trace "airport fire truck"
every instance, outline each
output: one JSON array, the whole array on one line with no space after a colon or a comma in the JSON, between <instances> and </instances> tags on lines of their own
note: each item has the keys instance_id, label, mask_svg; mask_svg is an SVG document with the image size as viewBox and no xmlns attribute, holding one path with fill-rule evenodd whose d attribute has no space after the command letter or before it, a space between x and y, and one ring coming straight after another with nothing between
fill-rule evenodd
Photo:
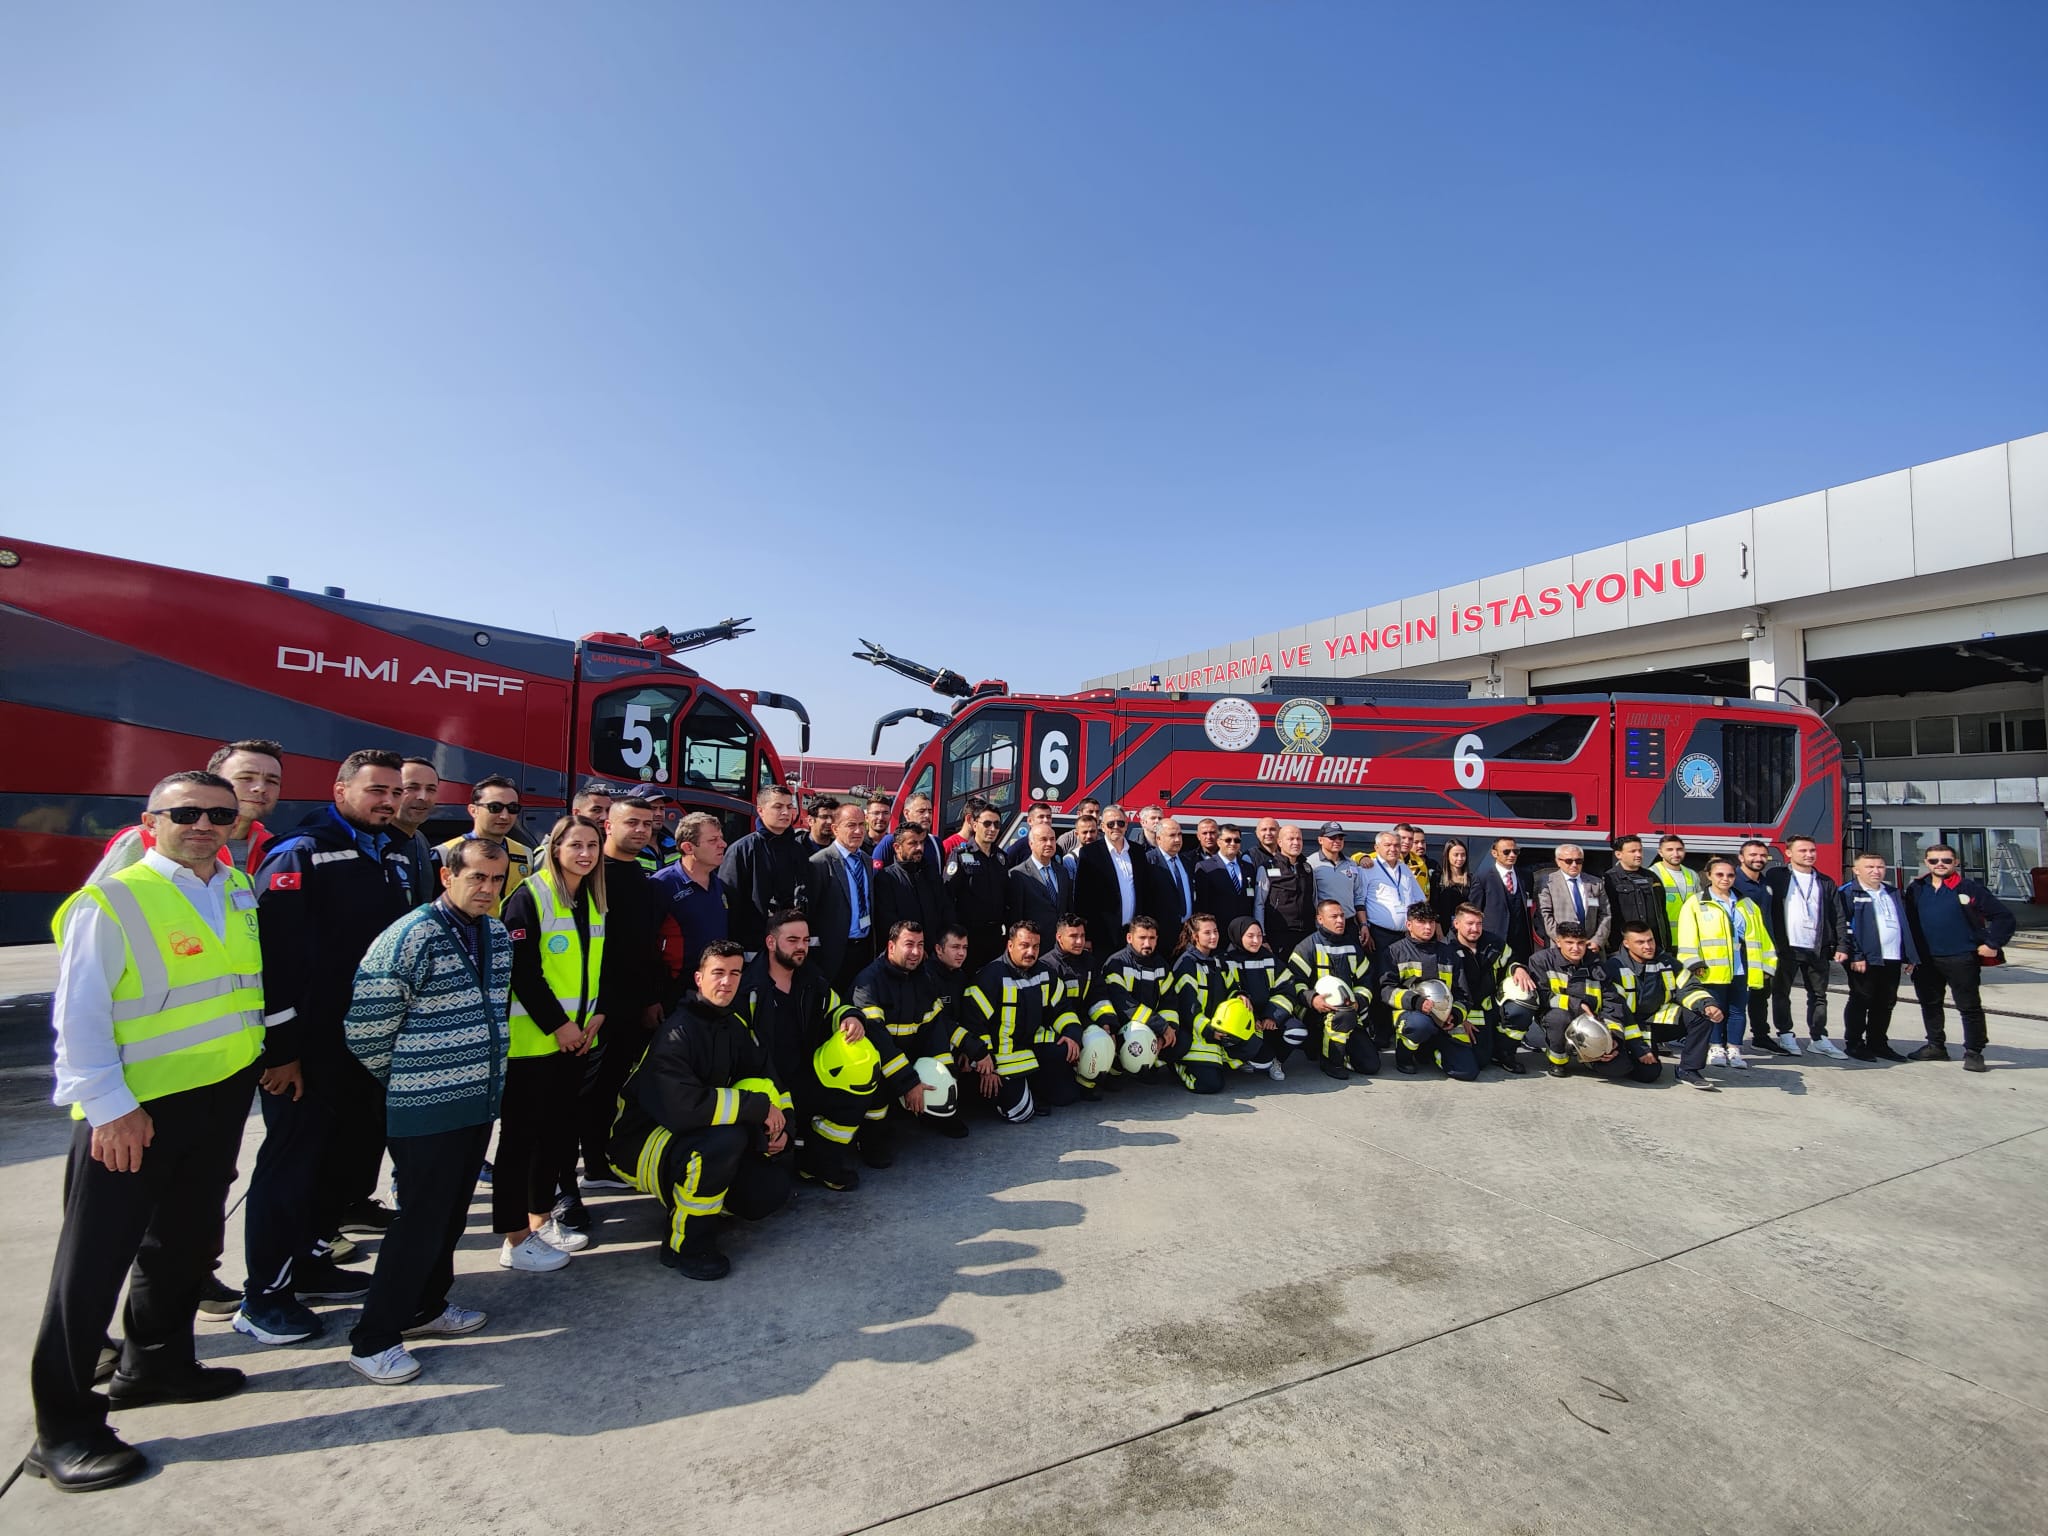
<instances>
[{"instance_id":1,"label":"airport fire truck","mask_svg":"<svg viewBox=\"0 0 2048 1536\"><path fill-rule=\"evenodd\" d=\"M867 641L855 656L920 682L953 702L949 711L912 707L877 720L874 739L899 720L916 718L938 729L907 763L897 806L912 793L931 794L940 828L956 831L969 796L987 797L1011 820L1038 798L1067 813L1084 797L1243 824L1268 815L1313 830L1324 821L1370 831L1407 821L1424 827L1433 839L1463 837L1479 859L1492 836L1599 844L1619 832L1680 833L1693 853L1734 849L1747 838L1815 837L1824 869L1839 871L1843 836L1843 772L1838 739L1813 710L1788 702L1683 696L1573 695L1507 699L1466 697L1463 686L1390 680L1268 679L1267 691L1241 694L1098 690L1060 696L1012 694L1000 679L970 685L959 673L909 662Z\"/></svg>"},{"instance_id":2,"label":"airport fire truck","mask_svg":"<svg viewBox=\"0 0 2048 1536\"><path fill-rule=\"evenodd\" d=\"M783 694L718 687L676 659L677 653L749 632L740 618L685 633L593 634L571 641L357 602L332 587L321 593L216 577L0 537L0 910L0 943L44 940L54 906L89 872L109 835L133 822L151 785L167 773L203 765L216 744L239 738L270 738L284 745L284 795L271 829L286 830L328 797L335 766L350 751L373 746L433 759L442 778L442 836L467 828L468 787L484 775L504 774L519 784L526 836L541 836L585 777L662 786L683 808L717 812L734 838L750 828L757 789L784 780L784 764L754 713L765 706L795 712L808 750L810 721L800 702Z\"/></svg>"}]
</instances>

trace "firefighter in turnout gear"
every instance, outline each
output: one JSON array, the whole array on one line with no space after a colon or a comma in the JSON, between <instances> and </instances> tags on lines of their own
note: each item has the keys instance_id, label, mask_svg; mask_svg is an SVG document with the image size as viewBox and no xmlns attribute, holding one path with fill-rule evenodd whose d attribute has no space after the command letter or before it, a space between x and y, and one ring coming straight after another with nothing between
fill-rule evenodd
<instances>
[{"instance_id":1,"label":"firefighter in turnout gear","mask_svg":"<svg viewBox=\"0 0 2048 1536\"><path fill-rule=\"evenodd\" d=\"M797 1119L792 1129L797 1176L835 1191L854 1190L860 1181L851 1156L857 1136L886 1109L887 1099L869 1086L858 1094L822 1078L816 1067L816 1051L836 1032L851 1042L865 1038L865 1027L815 966L807 964L811 942L808 920L802 913L782 911L769 914L762 951L748 962L733 1008L768 1054L774 1077L792 1095Z\"/></svg>"},{"instance_id":2,"label":"firefighter in turnout gear","mask_svg":"<svg viewBox=\"0 0 2048 1536\"><path fill-rule=\"evenodd\" d=\"M1575 1016L1600 1017L1607 974L1592 953L1583 925L1569 920L1556 925L1556 942L1536 952L1525 966L1537 995L1531 1004L1511 1004L1504 1010L1509 1016L1524 1015L1515 1022L1524 1032L1524 1048L1532 1060L1541 1054L1550 1077L1568 1076L1573 1058L1566 1032Z\"/></svg>"},{"instance_id":3,"label":"firefighter in turnout gear","mask_svg":"<svg viewBox=\"0 0 2048 1536\"><path fill-rule=\"evenodd\" d=\"M692 1279L715 1280L729 1272L730 1262L717 1247L717 1223L721 1213L758 1220L784 1205L791 1190L787 1093L774 1081L767 1051L733 1010L745 964L740 944L720 939L705 946L695 973L696 985L660 1026L621 1094L608 1155L614 1171L636 1189L656 1197L672 1218L661 1259Z\"/></svg>"},{"instance_id":4,"label":"firefighter in turnout gear","mask_svg":"<svg viewBox=\"0 0 2048 1536\"><path fill-rule=\"evenodd\" d=\"M1159 1053L1164 1064L1175 1065L1196 1046L1199 1025L1209 1017L1229 993L1228 973L1217 954L1221 936L1214 916L1196 912L1183 925L1180 949L1172 968L1164 1013L1175 1029L1175 1044Z\"/></svg>"},{"instance_id":5,"label":"firefighter in turnout gear","mask_svg":"<svg viewBox=\"0 0 2048 1536\"><path fill-rule=\"evenodd\" d=\"M1174 1069L1184 1085L1194 1093L1206 1095L1222 1092L1231 1071L1265 1071L1272 1059L1273 1047L1271 1035L1260 1031L1250 1005L1243 997L1230 995L1218 1002L1213 1012L1182 1021L1189 1042Z\"/></svg>"},{"instance_id":6,"label":"firefighter in turnout gear","mask_svg":"<svg viewBox=\"0 0 2048 1536\"><path fill-rule=\"evenodd\" d=\"M1721 1009L1708 989L1690 980L1677 958L1667 950L1660 950L1653 926L1636 920L1622 925L1620 951L1605 963L1609 979L1602 1009L1611 1026L1633 1027L1652 1053L1658 1040L1682 1039L1678 1077L1690 1086L1714 1089L1701 1073L1707 1056L1711 1026L1721 1018ZM1639 1081L1654 1081L1656 1076L1630 1072Z\"/></svg>"},{"instance_id":7,"label":"firefighter in turnout gear","mask_svg":"<svg viewBox=\"0 0 2048 1536\"><path fill-rule=\"evenodd\" d=\"M1267 947L1263 930L1253 918L1243 917L1233 920L1227 927L1224 960L1231 991L1244 998L1251 1008L1259 1032L1270 1037L1271 1052L1265 1068L1274 1081L1284 1081L1285 1073L1280 1058L1289 1045L1286 1032L1290 1027L1301 1028L1295 1021L1285 983L1284 956L1277 956ZM1307 1032L1302 1030L1293 1043L1299 1045Z\"/></svg>"},{"instance_id":8,"label":"firefighter in turnout gear","mask_svg":"<svg viewBox=\"0 0 2048 1536\"><path fill-rule=\"evenodd\" d=\"M1008 869L996 844L1001 818L995 809L983 806L972 824L973 836L949 857L944 870L944 891L969 935L968 974L976 977L1003 954L1007 941L1005 922L1008 893Z\"/></svg>"},{"instance_id":9,"label":"firefighter in turnout gear","mask_svg":"<svg viewBox=\"0 0 2048 1536\"><path fill-rule=\"evenodd\" d=\"M850 1001L881 1056L880 1068L890 1098L900 1100L912 1115L923 1115L925 1088L915 1069L919 1058L942 1058L951 1050L951 1002L925 967L925 934L920 923L905 918L893 923L886 936L886 951L857 976ZM894 1159L887 1119L866 1123L857 1139L869 1166L884 1167ZM954 1139L970 1134L961 1116L950 1114L927 1122Z\"/></svg>"},{"instance_id":10,"label":"firefighter in turnout gear","mask_svg":"<svg viewBox=\"0 0 2048 1536\"><path fill-rule=\"evenodd\" d=\"M1460 972L1452 993L1465 1011L1466 1022L1471 1029L1475 1056L1481 1069L1492 1064L1518 1076L1527 1070L1518 1058L1526 1016L1512 1025L1500 1003L1501 988L1512 978L1525 988L1534 988L1527 971L1513 959L1504 942L1484 935L1484 914L1476 907L1461 903L1452 916L1452 941Z\"/></svg>"},{"instance_id":11,"label":"firefighter in turnout gear","mask_svg":"<svg viewBox=\"0 0 2048 1536\"><path fill-rule=\"evenodd\" d=\"M1325 899L1316 908L1317 930L1297 945L1289 961L1289 981L1293 989L1292 1011L1305 1027L1303 1046L1318 1062L1325 1074L1338 1079L1378 1073L1381 1056L1361 1015L1372 999L1371 960L1346 933L1347 911L1339 901ZM1343 982L1354 998L1351 1006L1337 1004L1317 988L1326 977Z\"/></svg>"},{"instance_id":12,"label":"firefighter in turnout gear","mask_svg":"<svg viewBox=\"0 0 2048 1536\"><path fill-rule=\"evenodd\" d=\"M1068 913L1059 919L1054 946L1044 951L1044 961L1062 983L1064 1006L1075 1012L1085 1026L1098 1026L1109 1034L1113 1051L1118 1025L1115 1006L1106 995L1106 985L1094 957L1086 948L1086 923L1076 914ZM1096 1077L1088 1075L1087 1064L1080 1060L1075 1061L1076 1085L1083 1100L1095 1100L1100 1098Z\"/></svg>"},{"instance_id":13,"label":"firefighter in turnout gear","mask_svg":"<svg viewBox=\"0 0 2048 1536\"><path fill-rule=\"evenodd\" d=\"M1111 1005L1113 1021L1104 1021L1120 1038L1132 1025L1142 1025L1157 1034L1160 1046L1179 1043L1171 1019L1169 969L1157 952L1158 928L1154 919L1140 916L1127 925L1125 947L1111 955L1102 969L1103 996ZM1113 1084L1129 1075L1121 1064L1106 1080Z\"/></svg>"},{"instance_id":14,"label":"firefighter in turnout gear","mask_svg":"<svg viewBox=\"0 0 2048 1536\"><path fill-rule=\"evenodd\" d=\"M1010 928L1005 953L985 966L964 996L968 1024L980 1033L994 1057L994 1082L985 1077L978 1090L1009 1123L1020 1124L1052 1107L1074 1103L1079 1095L1073 1068L1080 1055L1083 1021L1063 1004L1063 987L1050 968L1040 963L1041 936L1033 922L1021 920Z\"/></svg>"},{"instance_id":15,"label":"firefighter in turnout gear","mask_svg":"<svg viewBox=\"0 0 2048 1536\"><path fill-rule=\"evenodd\" d=\"M1378 958L1383 985L1381 996L1395 1016L1394 1058L1397 1071L1413 1075L1421 1060L1434 1060L1449 1077L1463 1082L1477 1079L1481 1063L1465 1008L1457 1000L1463 971L1455 946L1437 936L1435 909L1426 901L1411 903L1406 912L1406 937L1386 947ZM1435 981L1444 995L1439 999L1424 984Z\"/></svg>"}]
</instances>

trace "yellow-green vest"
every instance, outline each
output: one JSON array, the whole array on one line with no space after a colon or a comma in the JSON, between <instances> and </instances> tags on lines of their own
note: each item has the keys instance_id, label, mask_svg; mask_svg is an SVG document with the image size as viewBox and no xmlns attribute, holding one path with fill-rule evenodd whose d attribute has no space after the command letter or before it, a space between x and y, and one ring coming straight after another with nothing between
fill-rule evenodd
<instances>
[{"instance_id":1,"label":"yellow-green vest","mask_svg":"<svg viewBox=\"0 0 2048 1536\"><path fill-rule=\"evenodd\" d=\"M263 1041L262 960L255 893L246 874L223 864L214 878L226 880L224 938L216 933L171 879L140 862L77 891L58 909L51 931L60 943L71 910L81 900L93 900L120 929L125 945L124 967L111 992L114 1035L128 1089L140 1103L225 1080L258 1059ZM82 1106L73 1106L73 1118L83 1118Z\"/></svg>"},{"instance_id":2,"label":"yellow-green vest","mask_svg":"<svg viewBox=\"0 0 2048 1536\"><path fill-rule=\"evenodd\" d=\"M589 952L586 958L573 907L563 901L551 869L544 866L529 877L540 932L537 936L543 974L549 990L573 1023L584 1027L595 999L603 957L605 916L592 905L588 912ZM540 1056L561 1050L552 1032L544 1032L520 1003L516 991L511 996L509 1011L511 1057Z\"/></svg>"},{"instance_id":3,"label":"yellow-green vest","mask_svg":"<svg viewBox=\"0 0 2048 1536\"><path fill-rule=\"evenodd\" d=\"M1686 900L1700 891L1701 887L1699 874L1682 865L1675 870L1660 858L1649 866L1663 887L1669 931L1675 937L1679 921L1680 909Z\"/></svg>"},{"instance_id":4,"label":"yellow-green vest","mask_svg":"<svg viewBox=\"0 0 2048 1536\"><path fill-rule=\"evenodd\" d=\"M1708 984L1725 984L1734 980L1732 918L1705 890L1682 904L1676 937L1676 954L1681 964L1693 969L1698 980ZM1743 951L1746 971L1752 982L1775 971L1778 956L1763 915L1753 900L1739 896L1734 904L1744 919Z\"/></svg>"}]
</instances>

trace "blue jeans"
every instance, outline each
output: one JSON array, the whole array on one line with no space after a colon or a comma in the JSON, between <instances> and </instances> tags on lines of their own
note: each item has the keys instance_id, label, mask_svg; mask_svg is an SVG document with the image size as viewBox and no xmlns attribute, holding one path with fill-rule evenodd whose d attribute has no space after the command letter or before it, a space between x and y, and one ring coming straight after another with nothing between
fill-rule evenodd
<instances>
[{"instance_id":1,"label":"blue jeans","mask_svg":"<svg viewBox=\"0 0 2048 1536\"><path fill-rule=\"evenodd\" d=\"M1710 1045L1742 1045L1746 1031L1746 1013L1749 993L1747 976L1738 975L1728 982L1703 984L1724 1013L1723 1021L1711 1026Z\"/></svg>"}]
</instances>

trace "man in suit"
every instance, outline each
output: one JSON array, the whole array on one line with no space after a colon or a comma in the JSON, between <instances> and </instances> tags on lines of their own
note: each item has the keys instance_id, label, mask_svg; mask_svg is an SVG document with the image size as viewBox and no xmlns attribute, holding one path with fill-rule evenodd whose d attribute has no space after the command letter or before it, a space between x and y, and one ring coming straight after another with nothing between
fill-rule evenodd
<instances>
[{"instance_id":1,"label":"man in suit","mask_svg":"<svg viewBox=\"0 0 2048 1536\"><path fill-rule=\"evenodd\" d=\"M1077 849L1075 875L1075 905L1086 924L1091 948L1098 957L1107 957L1122 947L1128 923L1146 912L1145 853L1129 839L1130 817L1122 806L1110 803L1101 812L1102 837Z\"/></svg>"},{"instance_id":2,"label":"man in suit","mask_svg":"<svg viewBox=\"0 0 2048 1536\"><path fill-rule=\"evenodd\" d=\"M1763 909L1778 953L1778 967L1772 978L1771 1007L1777 1046L1791 1054L1803 1054L1792 1023L1791 990L1796 977L1804 990L1809 1053L1841 1059L1843 1052L1827 1035L1827 999L1831 958L1841 947L1835 882L1817 868L1817 845L1812 837L1797 835L1785 840L1786 863L1766 869L1761 880L1772 899Z\"/></svg>"},{"instance_id":3,"label":"man in suit","mask_svg":"<svg viewBox=\"0 0 2048 1536\"><path fill-rule=\"evenodd\" d=\"M898 921L917 921L926 935L937 935L954 917L941 881L929 867L934 845L921 821L905 821L899 826L890 845L891 863L874 876L872 932L886 936Z\"/></svg>"},{"instance_id":4,"label":"man in suit","mask_svg":"<svg viewBox=\"0 0 2048 1536\"><path fill-rule=\"evenodd\" d=\"M1467 900L1484 914L1483 935L1503 945L1516 963L1526 962L1533 948L1532 903L1526 880L1517 873L1518 844L1511 835L1494 839L1490 858L1480 864L1471 881Z\"/></svg>"},{"instance_id":5,"label":"man in suit","mask_svg":"<svg viewBox=\"0 0 2048 1536\"><path fill-rule=\"evenodd\" d=\"M1902 975L1911 975L1920 958L1902 898L1885 883L1886 862L1882 854L1860 853L1854 861L1854 879L1841 887L1836 896L1838 949L1834 958L1845 966L1850 994L1844 1013L1845 1054L1855 1060L1903 1062L1908 1058L1890 1047L1888 1031Z\"/></svg>"},{"instance_id":6,"label":"man in suit","mask_svg":"<svg viewBox=\"0 0 2048 1536\"><path fill-rule=\"evenodd\" d=\"M1033 800L1028 807L1022 832L1002 850L1002 863L1006 869L1015 868L1032 856L1032 836L1039 827L1052 828L1053 812L1049 801ZM1049 944L1052 930L1048 927L1046 933Z\"/></svg>"},{"instance_id":7,"label":"man in suit","mask_svg":"<svg viewBox=\"0 0 2048 1536\"><path fill-rule=\"evenodd\" d=\"M1057 835L1049 820L1032 826L1028 837L1029 855L1007 871L1006 922L1013 925L1024 918L1036 923L1045 934L1057 933L1060 918L1074 907L1073 883L1057 853Z\"/></svg>"},{"instance_id":8,"label":"man in suit","mask_svg":"<svg viewBox=\"0 0 2048 1536\"><path fill-rule=\"evenodd\" d=\"M1257 868L1253 860L1242 852L1242 832L1234 825L1224 824L1217 829L1217 854L1201 861L1195 870L1194 895L1196 909L1213 914L1225 931L1236 918L1252 916L1255 902Z\"/></svg>"},{"instance_id":9,"label":"man in suit","mask_svg":"<svg viewBox=\"0 0 2048 1536\"><path fill-rule=\"evenodd\" d=\"M1183 834L1177 819L1162 816L1155 825L1148 863L1149 903L1146 908L1159 924L1162 934L1178 935L1182 926L1195 910L1192 877L1182 856Z\"/></svg>"},{"instance_id":10,"label":"man in suit","mask_svg":"<svg viewBox=\"0 0 2048 1536\"><path fill-rule=\"evenodd\" d=\"M1537 902L1541 926L1548 942L1555 943L1558 923L1570 921L1580 923L1595 955L1608 952L1612 917L1608 894L1602 882L1584 873L1585 854L1579 845L1563 844L1555 850L1555 867L1545 876L1538 887Z\"/></svg>"},{"instance_id":11,"label":"man in suit","mask_svg":"<svg viewBox=\"0 0 2048 1536\"><path fill-rule=\"evenodd\" d=\"M855 978L875 959L871 864L863 846L867 826L862 808L851 803L838 806L831 824L832 843L810 857L807 908L814 943L808 962L843 996L850 996Z\"/></svg>"}]
</instances>

